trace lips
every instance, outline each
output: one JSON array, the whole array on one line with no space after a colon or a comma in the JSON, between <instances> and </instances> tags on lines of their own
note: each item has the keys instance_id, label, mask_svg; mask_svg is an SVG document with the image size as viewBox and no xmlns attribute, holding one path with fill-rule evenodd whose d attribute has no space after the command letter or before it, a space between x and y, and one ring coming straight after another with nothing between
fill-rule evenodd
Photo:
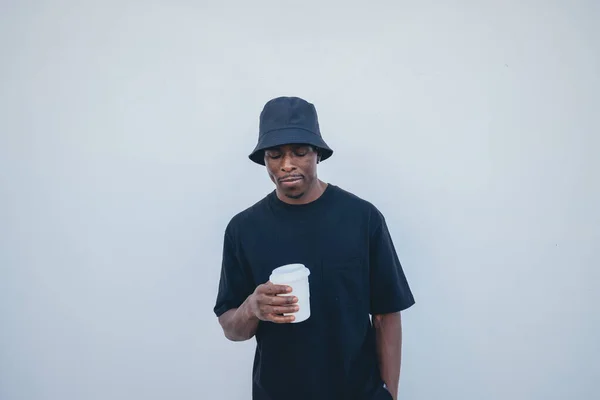
<instances>
[{"instance_id":1,"label":"lips","mask_svg":"<svg viewBox=\"0 0 600 400\"><path fill-rule=\"evenodd\" d=\"M301 180L303 178L300 176L295 176L291 177L287 177L279 180L280 183L290 184Z\"/></svg>"}]
</instances>

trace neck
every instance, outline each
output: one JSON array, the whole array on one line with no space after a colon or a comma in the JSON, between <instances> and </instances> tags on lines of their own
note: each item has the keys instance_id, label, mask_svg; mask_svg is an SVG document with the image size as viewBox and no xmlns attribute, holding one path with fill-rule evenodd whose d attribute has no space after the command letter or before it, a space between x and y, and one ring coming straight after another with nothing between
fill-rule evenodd
<instances>
[{"instance_id":1,"label":"neck","mask_svg":"<svg viewBox=\"0 0 600 400\"><path fill-rule=\"evenodd\" d=\"M317 179L314 184L310 186L304 194L299 198L291 198L282 193L277 189L276 190L277 197L282 201L286 203L295 205L306 204L315 201L323 194L328 184L318 179Z\"/></svg>"}]
</instances>

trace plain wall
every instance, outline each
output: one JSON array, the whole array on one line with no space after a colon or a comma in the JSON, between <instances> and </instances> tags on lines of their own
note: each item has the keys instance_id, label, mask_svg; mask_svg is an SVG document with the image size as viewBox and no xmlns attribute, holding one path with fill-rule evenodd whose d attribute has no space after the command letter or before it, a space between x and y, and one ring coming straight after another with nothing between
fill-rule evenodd
<instances>
[{"instance_id":1,"label":"plain wall","mask_svg":"<svg viewBox=\"0 0 600 400\"><path fill-rule=\"evenodd\" d=\"M404 351L400 392L403 399L518 400L592 400L600 398L600 274L598 270L600 211L600 1L516 1L260 2L136 1L72 2L52 1L1 1L0 6L0 400L250 399L253 342L227 342L212 311L218 283L224 226L232 216L274 189L264 169L246 159L256 142L259 114L265 102L279 95L298 95L316 104L324 137L336 153L319 167L321 177L374 203L385 215L418 304L404 314Z\"/></svg>"}]
</instances>

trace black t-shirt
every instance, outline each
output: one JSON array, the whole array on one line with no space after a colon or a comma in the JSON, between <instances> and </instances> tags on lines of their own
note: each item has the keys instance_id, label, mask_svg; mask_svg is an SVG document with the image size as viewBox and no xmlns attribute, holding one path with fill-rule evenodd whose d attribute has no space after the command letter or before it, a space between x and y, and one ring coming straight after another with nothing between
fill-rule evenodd
<instances>
[{"instance_id":1,"label":"black t-shirt","mask_svg":"<svg viewBox=\"0 0 600 400\"><path fill-rule=\"evenodd\" d=\"M257 203L232 218L225 231L222 270L214 313L219 316L230 309L239 307L258 285L267 282L273 269L289 263L303 263L309 271L311 317L302 323L278 324L261 321L256 334L257 345L253 370L253 400L389 399L379 373L374 332L370 315L398 312L412 306L415 302L397 255L383 215L370 203L330 183L318 199L308 204L291 205L279 200L274 191Z\"/></svg>"}]
</instances>

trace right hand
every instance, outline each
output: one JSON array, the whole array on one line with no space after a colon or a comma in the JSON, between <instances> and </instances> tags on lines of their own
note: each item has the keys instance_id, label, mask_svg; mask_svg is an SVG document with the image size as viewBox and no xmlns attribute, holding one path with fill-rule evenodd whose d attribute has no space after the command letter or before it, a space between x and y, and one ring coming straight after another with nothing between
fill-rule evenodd
<instances>
[{"instance_id":1,"label":"right hand","mask_svg":"<svg viewBox=\"0 0 600 400\"><path fill-rule=\"evenodd\" d=\"M292 315L283 316L284 314L297 312L299 308L297 304L298 299L294 296L277 296L280 294L286 294L292 291L291 287L284 285L277 285L267 282L267 283L259 285L251 296L250 301L251 309L253 313L259 320L277 323L290 323L296 318Z\"/></svg>"}]
</instances>

